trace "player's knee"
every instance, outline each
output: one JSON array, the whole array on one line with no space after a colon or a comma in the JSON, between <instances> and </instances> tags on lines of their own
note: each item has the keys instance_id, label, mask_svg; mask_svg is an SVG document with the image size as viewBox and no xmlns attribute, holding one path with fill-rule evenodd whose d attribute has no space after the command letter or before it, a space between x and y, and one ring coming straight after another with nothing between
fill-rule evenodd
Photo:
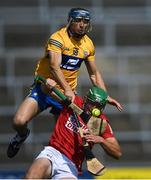
<instances>
[{"instance_id":1,"label":"player's knee","mask_svg":"<svg viewBox=\"0 0 151 180\"><path fill-rule=\"evenodd\" d=\"M24 179L37 179L42 178L38 176L36 172L29 172L25 175Z\"/></svg>"},{"instance_id":2,"label":"player's knee","mask_svg":"<svg viewBox=\"0 0 151 180\"><path fill-rule=\"evenodd\" d=\"M50 176L50 172L48 175L47 172L47 168L44 167L46 166L41 166L40 164L40 168L35 166L36 167L33 166L28 170L25 176L25 179L48 179Z\"/></svg>"},{"instance_id":3,"label":"player's knee","mask_svg":"<svg viewBox=\"0 0 151 180\"><path fill-rule=\"evenodd\" d=\"M18 128L25 126L26 126L27 122L26 116L25 118L23 115L18 115L20 114L16 115L13 122L13 126L15 129Z\"/></svg>"}]
</instances>

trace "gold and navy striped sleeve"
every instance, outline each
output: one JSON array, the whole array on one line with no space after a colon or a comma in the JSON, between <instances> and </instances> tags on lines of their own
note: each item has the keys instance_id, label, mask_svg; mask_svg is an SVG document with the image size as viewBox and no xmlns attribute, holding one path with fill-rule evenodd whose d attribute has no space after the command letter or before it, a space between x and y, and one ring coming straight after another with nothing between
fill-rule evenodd
<instances>
[{"instance_id":1,"label":"gold and navy striped sleeve","mask_svg":"<svg viewBox=\"0 0 151 180\"><path fill-rule=\"evenodd\" d=\"M50 45L53 45L59 48L62 48L63 47L62 43L61 43L58 41L54 39L50 39L49 42Z\"/></svg>"},{"instance_id":2,"label":"gold and navy striped sleeve","mask_svg":"<svg viewBox=\"0 0 151 180\"><path fill-rule=\"evenodd\" d=\"M47 50L51 50L57 52L62 53L63 47L63 45L64 47L62 38L58 33L54 33L49 39L47 45Z\"/></svg>"}]
</instances>

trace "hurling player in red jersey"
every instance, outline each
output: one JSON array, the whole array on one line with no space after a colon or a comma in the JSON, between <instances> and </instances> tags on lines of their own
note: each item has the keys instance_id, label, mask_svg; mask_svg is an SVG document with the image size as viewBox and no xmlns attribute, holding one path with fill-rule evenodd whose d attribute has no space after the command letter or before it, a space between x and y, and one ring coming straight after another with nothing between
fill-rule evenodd
<instances>
[{"instance_id":1,"label":"hurling player in red jersey","mask_svg":"<svg viewBox=\"0 0 151 180\"><path fill-rule=\"evenodd\" d=\"M44 148L33 163L27 172L25 176L26 179L40 179L44 178L61 179L78 179L78 172L81 172L82 163L85 157L84 151L82 143L82 139L79 133L76 121L73 114L73 110L68 106L64 106L64 107L57 121L54 131L51 136L49 141L49 145ZM109 126L109 121L104 114L100 114L99 118L107 121L104 132L100 135L95 135L90 132L85 122L79 117L78 117L83 130L85 132L84 135L85 140L92 146L97 143L104 149L107 154L117 159L119 159L122 153L121 152L120 146L117 140L114 135L110 125ZM97 108L103 110L105 106L106 102L104 100L104 95L105 91L95 86L93 86L88 92L83 101L82 97L76 96L74 102L76 104L81 108L87 113L91 113L93 108Z\"/></svg>"}]
</instances>

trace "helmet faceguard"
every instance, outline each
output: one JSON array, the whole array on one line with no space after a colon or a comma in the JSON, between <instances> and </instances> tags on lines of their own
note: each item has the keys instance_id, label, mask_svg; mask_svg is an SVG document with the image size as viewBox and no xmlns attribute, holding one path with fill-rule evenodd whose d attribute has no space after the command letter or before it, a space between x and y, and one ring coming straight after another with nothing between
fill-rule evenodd
<instances>
[{"instance_id":1,"label":"helmet faceguard","mask_svg":"<svg viewBox=\"0 0 151 180\"><path fill-rule=\"evenodd\" d=\"M91 17L90 16L90 12L88 10L80 8L72 8L69 13L68 16L68 21L71 17L74 21L76 18L81 18L81 17L90 21Z\"/></svg>"},{"instance_id":2,"label":"helmet faceguard","mask_svg":"<svg viewBox=\"0 0 151 180\"><path fill-rule=\"evenodd\" d=\"M83 19L83 21L87 22L88 26L87 24L86 32L85 33L89 32L91 29L91 19L90 12L88 10L81 8L72 8L69 13L68 16L68 23L67 27L70 28L71 24L75 22L77 22L78 19Z\"/></svg>"},{"instance_id":3,"label":"helmet faceguard","mask_svg":"<svg viewBox=\"0 0 151 180\"><path fill-rule=\"evenodd\" d=\"M94 86L90 89L89 90L85 98L84 109L86 109L90 111L91 111L95 108L98 108L101 112L103 111L105 107L107 102L108 94L102 89L98 87Z\"/></svg>"}]
</instances>

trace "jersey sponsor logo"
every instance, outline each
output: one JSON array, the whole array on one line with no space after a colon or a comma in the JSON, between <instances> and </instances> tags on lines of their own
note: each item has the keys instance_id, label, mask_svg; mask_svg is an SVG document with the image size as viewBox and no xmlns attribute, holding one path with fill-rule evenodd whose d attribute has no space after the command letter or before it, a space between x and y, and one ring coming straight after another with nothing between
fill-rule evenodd
<instances>
[{"instance_id":1,"label":"jersey sponsor logo","mask_svg":"<svg viewBox=\"0 0 151 180\"><path fill-rule=\"evenodd\" d=\"M61 68L69 70L78 70L80 67L83 61L83 59L72 56L64 55L63 53L62 58L62 62L60 66Z\"/></svg>"},{"instance_id":2,"label":"jersey sponsor logo","mask_svg":"<svg viewBox=\"0 0 151 180\"><path fill-rule=\"evenodd\" d=\"M70 116L67 121L65 125L65 127L77 134L79 133L78 127L75 119L74 116L70 115ZM86 126L82 123L80 122L82 126L83 131L84 130L88 130Z\"/></svg>"},{"instance_id":3,"label":"jersey sponsor logo","mask_svg":"<svg viewBox=\"0 0 151 180\"><path fill-rule=\"evenodd\" d=\"M76 65L77 65L80 60L78 59L69 59L67 63L67 64Z\"/></svg>"}]
</instances>

